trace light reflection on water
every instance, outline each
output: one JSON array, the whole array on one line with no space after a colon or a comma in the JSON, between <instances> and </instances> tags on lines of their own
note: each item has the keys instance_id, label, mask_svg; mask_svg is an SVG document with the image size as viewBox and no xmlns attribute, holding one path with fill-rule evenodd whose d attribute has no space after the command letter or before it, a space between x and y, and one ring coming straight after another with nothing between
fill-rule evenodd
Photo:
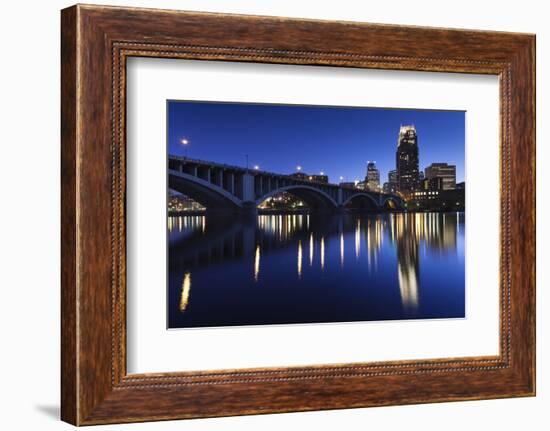
<instances>
[{"instance_id":1,"label":"light reflection on water","mask_svg":"<svg viewBox=\"0 0 550 431\"><path fill-rule=\"evenodd\" d=\"M464 317L464 213L392 213L375 215L340 215L292 214L260 215L250 218L191 216L168 217L169 247L169 327L193 327L382 320ZM304 246L308 265L303 265ZM193 295L191 299L191 274L193 274Z\"/></svg>"},{"instance_id":2,"label":"light reflection on water","mask_svg":"<svg viewBox=\"0 0 550 431\"><path fill-rule=\"evenodd\" d=\"M189 301L189 297L191 285L191 275L188 271L184 275L183 279L180 299L179 308L182 313L187 307Z\"/></svg>"},{"instance_id":3,"label":"light reflection on water","mask_svg":"<svg viewBox=\"0 0 550 431\"><path fill-rule=\"evenodd\" d=\"M297 268L298 278L301 279L302 273L302 243L301 239L299 240L298 241L298 249L297 264Z\"/></svg>"},{"instance_id":4,"label":"light reflection on water","mask_svg":"<svg viewBox=\"0 0 550 431\"><path fill-rule=\"evenodd\" d=\"M259 277L260 265L260 245L257 245L256 248L255 252L254 265L254 281L257 282Z\"/></svg>"}]
</instances>

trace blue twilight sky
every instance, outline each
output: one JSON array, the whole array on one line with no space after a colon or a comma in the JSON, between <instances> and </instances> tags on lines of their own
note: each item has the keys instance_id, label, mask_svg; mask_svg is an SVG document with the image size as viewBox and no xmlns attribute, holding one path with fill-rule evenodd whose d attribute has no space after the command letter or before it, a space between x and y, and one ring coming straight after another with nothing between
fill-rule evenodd
<instances>
[{"instance_id":1,"label":"blue twilight sky","mask_svg":"<svg viewBox=\"0 0 550 431\"><path fill-rule=\"evenodd\" d=\"M375 161L380 170L381 184L387 181L388 170L395 169L395 154L400 125L415 124L418 136L420 165L421 171L432 162L446 162L457 166L457 182L464 181L465 135L465 113L461 111L446 111L290 105L174 101L168 101L168 150L170 154L185 155L185 150L180 142L182 138L188 139L187 153L188 157L245 167L247 154L250 168L257 164L263 170L284 174L294 173L299 164L303 172L317 174L323 171L332 183L338 183L341 175L347 181L362 180L366 174L367 161Z\"/></svg>"}]
</instances>

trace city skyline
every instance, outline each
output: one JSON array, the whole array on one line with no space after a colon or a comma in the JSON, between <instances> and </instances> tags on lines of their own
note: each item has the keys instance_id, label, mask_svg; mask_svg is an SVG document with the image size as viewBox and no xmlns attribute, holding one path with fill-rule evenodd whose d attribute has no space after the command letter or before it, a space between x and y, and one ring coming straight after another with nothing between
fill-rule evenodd
<instances>
[{"instance_id":1,"label":"city skyline","mask_svg":"<svg viewBox=\"0 0 550 431\"><path fill-rule=\"evenodd\" d=\"M248 159L249 168L257 166L262 170L290 174L296 172L299 165L303 173L328 175L331 183L361 181L365 178L368 162L373 160L380 172L380 186L387 181L388 172L395 169L395 155L400 127L406 124L414 124L418 134L419 158L421 171L432 163L444 162L456 166L456 182L464 182L464 150L465 116L463 111L453 111L292 105L175 101L168 101L168 150L170 154L181 155L244 167ZM187 145L182 145L182 139L187 140Z\"/></svg>"}]
</instances>

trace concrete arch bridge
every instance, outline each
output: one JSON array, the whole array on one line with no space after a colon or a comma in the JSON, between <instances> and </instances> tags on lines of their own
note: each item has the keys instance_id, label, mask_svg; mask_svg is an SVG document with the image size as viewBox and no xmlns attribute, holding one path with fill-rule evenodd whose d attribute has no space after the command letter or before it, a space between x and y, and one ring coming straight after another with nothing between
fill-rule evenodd
<instances>
[{"instance_id":1,"label":"concrete arch bridge","mask_svg":"<svg viewBox=\"0 0 550 431\"><path fill-rule=\"evenodd\" d=\"M184 194L198 202L210 211L247 212L255 212L259 204L278 193L287 192L299 197L312 211L341 211L347 209L376 212L398 210L404 210L404 203L401 197L393 194L360 190L350 187L298 178L288 175L249 169L179 156L168 156L168 184L171 189Z\"/></svg>"}]
</instances>

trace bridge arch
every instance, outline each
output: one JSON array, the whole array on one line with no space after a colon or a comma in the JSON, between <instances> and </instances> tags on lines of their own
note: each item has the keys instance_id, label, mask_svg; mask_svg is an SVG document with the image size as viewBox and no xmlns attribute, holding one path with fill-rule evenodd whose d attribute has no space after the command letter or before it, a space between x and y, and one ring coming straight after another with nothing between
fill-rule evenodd
<instances>
[{"instance_id":1,"label":"bridge arch","mask_svg":"<svg viewBox=\"0 0 550 431\"><path fill-rule=\"evenodd\" d=\"M384 198L382 202L381 207L388 210L400 210L404 208L403 202L402 199L396 196L388 196Z\"/></svg>"},{"instance_id":2,"label":"bridge arch","mask_svg":"<svg viewBox=\"0 0 550 431\"><path fill-rule=\"evenodd\" d=\"M301 199L312 209L333 209L338 207L338 203L328 194L322 190L308 185L300 184L296 184L278 188L262 195L260 198L256 199L256 206L260 205L265 200L279 193L286 192L293 194Z\"/></svg>"},{"instance_id":3,"label":"bridge arch","mask_svg":"<svg viewBox=\"0 0 550 431\"><path fill-rule=\"evenodd\" d=\"M380 207L377 199L370 194L365 192L357 192L348 197L344 201L342 205L345 207L355 206L359 209L365 209L378 210Z\"/></svg>"},{"instance_id":4,"label":"bridge arch","mask_svg":"<svg viewBox=\"0 0 550 431\"><path fill-rule=\"evenodd\" d=\"M168 172L168 184L169 188L178 192L185 194L209 210L214 209L220 209L225 210L229 209L238 210L242 209L243 205L241 200L221 187L195 176L182 172L170 169Z\"/></svg>"}]
</instances>

